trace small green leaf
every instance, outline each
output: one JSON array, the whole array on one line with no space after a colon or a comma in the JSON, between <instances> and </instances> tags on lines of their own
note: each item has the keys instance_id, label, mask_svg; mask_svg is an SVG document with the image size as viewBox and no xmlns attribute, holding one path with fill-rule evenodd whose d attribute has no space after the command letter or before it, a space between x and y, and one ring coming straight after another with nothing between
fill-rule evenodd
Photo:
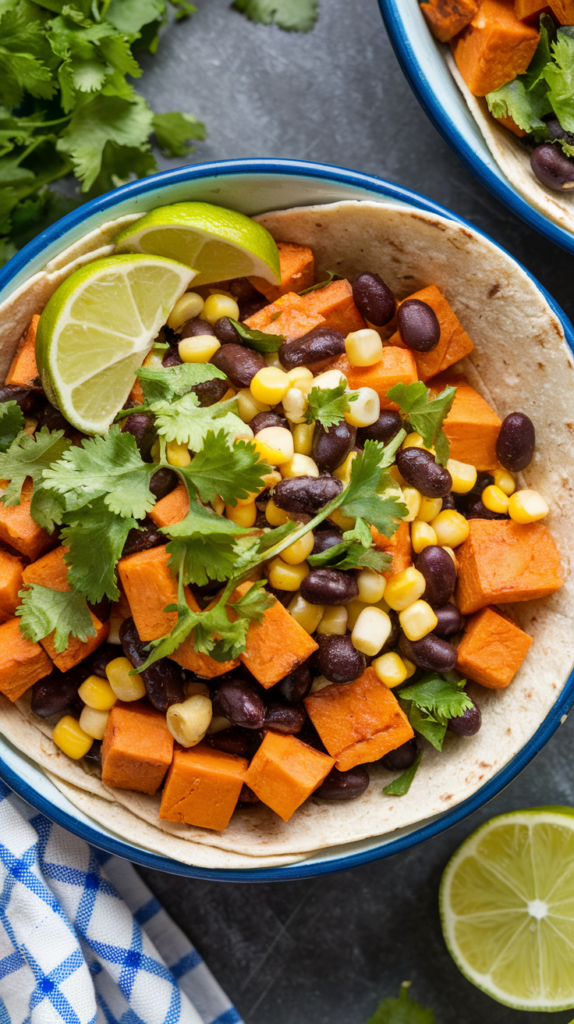
<instances>
[{"instance_id":1,"label":"small green leaf","mask_svg":"<svg viewBox=\"0 0 574 1024\"><path fill-rule=\"evenodd\" d=\"M335 280L344 280L343 276L332 271L328 271L328 277L326 280L317 283L297 293L301 296L304 296L316 290L326 287Z\"/></svg>"},{"instance_id":2,"label":"small green leaf","mask_svg":"<svg viewBox=\"0 0 574 1024\"><path fill-rule=\"evenodd\" d=\"M185 156L194 151L194 146L189 145L189 140L203 140L207 137L204 124L191 114L173 111L168 113L154 115L152 123L154 133L159 146L168 156L175 157Z\"/></svg>"},{"instance_id":3,"label":"small green leaf","mask_svg":"<svg viewBox=\"0 0 574 1024\"><path fill-rule=\"evenodd\" d=\"M251 348L262 353L270 353L278 351L285 341L284 335L269 334L250 328L230 317L230 321L243 341Z\"/></svg>"},{"instance_id":4,"label":"small green leaf","mask_svg":"<svg viewBox=\"0 0 574 1024\"><path fill-rule=\"evenodd\" d=\"M403 796L407 794L420 764L423 751L419 751L413 764L383 789L384 793L389 796Z\"/></svg>"},{"instance_id":5,"label":"small green leaf","mask_svg":"<svg viewBox=\"0 0 574 1024\"><path fill-rule=\"evenodd\" d=\"M16 615L21 617L20 628L24 636L32 642L37 642L54 632L54 645L57 653L61 653L67 648L70 634L84 642L90 637L96 637L96 631L87 604L85 596L74 590L61 592L34 584L19 593L22 603L16 610Z\"/></svg>"},{"instance_id":6,"label":"small green leaf","mask_svg":"<svg viewBox=\"0 0 574 1024\"><path fill-rule=\"evenodd\" d=\"M327 430L332 426L337 425L345 419L345 414L350 408L350 403L358 399L358 393L348 392L346 383L342 383L336 387L322 389L313 387L308 397L308 406L306 416L308 423L317 422Z\"/></svg>"},{"instance_id":7,"label":"small green leaf","mask_svg":"<svg viewBox=\"0 0 574 1024\"><path fill-rule=\"evenodd\" d=\"M318 0L234 0L232 7L253 21L265 24L275 24L286 31L292 31L309 32L315 25L318 15Z\"/></svg>"},{"instance_id":8,"label":"small green leaf","mask_svg":"<svg viewBox=\"0 0 574 1024\"><path fill-rule=\"evenodd\" d=\"M18 435L24 426L24 416L16 401L8 401L0 403L0 452L6 452Z\"/></svg>"},{"instance_id":9,"label":"small green leaf","mask_svg":"<svg viewBox=\"0 0 574 1024\"><path fill-rule=\"evenodd\" d=\"M226 379L226 375L214 365L206 363L182 363L182 364L167 368L142 367L137 372L145 398L147 402L162 401L170 402L173 398L180 397L187 393L196 385L212 379Z\"/></svg>"},{"instance_id":10,"label":"small green leaf","mask_svg":"<svg viewBox=\"0 0 574 1024\"><path fill-rule=\"evenodd\" d=\"M366 1024L435 1024L435 1012L423 1008L410 997L410 982L403 982L398 999L386 998Z\"/></svg>"}]
</instances>

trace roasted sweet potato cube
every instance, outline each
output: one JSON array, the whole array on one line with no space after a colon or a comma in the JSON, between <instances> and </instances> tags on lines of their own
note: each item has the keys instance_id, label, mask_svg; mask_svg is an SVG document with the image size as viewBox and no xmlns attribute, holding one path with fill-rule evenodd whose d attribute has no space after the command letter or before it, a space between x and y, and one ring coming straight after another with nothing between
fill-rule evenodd
<instances>
[{"instance_id":1,"label":"roasted sweet potato cube","mask_svg":"<svg viewBox=\"0 0 574 1024\"><path fill-rule=\"evenodd\" d=\"M476 96L482 96L501 87L526 71L539 42L539 33L536 28L518 19L512 5L506 0L482 0L479 10L454 44L454 54L457 66L471 93Z\"/></svg>"},{"instance_id":2,"label":"roasted sweet potato cube","mask_svg":"<svg viewBox=\"0 0 574 1024\"><path fill-rule=\"evenodd\" d=\"M36 682L50 674L53 667L49 658L41 646L26 639L20 631L20 618L13 618L0 625L0 691L13 703Z\"/></svg>"},{"instance_id":3,"label":"roasted sweet potato cube","mask_svg":"<svg viewBox=\"0 0 574 1024\"><path fill-rule=\"evenodd\" d=\"M138 701L131 703L118 703L111 709L102 744L102 780L105 785L115 788L137 791L152 795L158 790L172 761L174 740L167 727L165 715Z\"/></svg>"},{"instance_id":4,"label":"roasted sweet potato cube","mask_svg":"<svg viewBox=\"0 0 574 1024\"><path fill-rule=\"evenodd\" d=\"M207 655L196 651L193 642L193 633L191 633L170 657L182 667L204 677L211 679L230 671L239 665L238 659L231 660L223 662L219 662ZM189 588L186 588L186 599L190 608L196 612L200 610L198 603Z\"/></svg>"},{"instance_id":5,"label":"roasted sweet potato cube","mask_svg":"<svg viewBox=\"0 0 574 1024\"><path fill-rule=\"evenodd\" d=\"M512 117L508 116L509 117L497 117L495 118L498 122L500 124L519 138L524 137L527 133L516 124Z\"/></svg>"},{"instance_id":6,"label":"roasted sweet potato cube","mask_svg":"<svg viewBox=\"0 0 574 1024\"><path fill-rule=\"evenodd\" d=\"M422 3L420 7L435 37L442 42L448 42L468 25L479 9L479 0L430 0L430 2Z\"/></svg>"},{"instance_id":7,"label":"roasted sweet potato cube","mask_svg":"<svg viewBox=\"0 0 574 1024\"><path fill-rule=\"evenodd\" d=\"M145 399L142 387L139 379L136 379L133 385L129 395L129 399L133 404L134 407L142 405L145 403Z\"/></svg>"},{"instance_id":8,"label":"roasted sweet potato cube","mask_svg":"<svg viewBox=\"0 0 574 1024\"><path fill-rule=\"evenodd\" d=\"M532 643L532 638L507 617L502 615L493 607L486 607L470 617L467 621L463 638L458 648L458 656L457 669L465 676L491 689L502 689L509 685L523 662Z\"/></svg>"},{"instance_id":9,"label":"roasted sweet potato cube","mask_svg":"<svg viewBox=\"0 0 574 1024\"><path fill-rule=\"evenodd\" d=\"M23 579L25 584L34 584L65 593L71 589L67 576L69 568L64 559L69 550L66 546L61 545L29 565L23 570Z\"/></svg>"},{"instance_id":10,"label":"roasted sweet potato cube","mask_svg":"<svg viewBox=\"0 0 574 1024\"><path fill-rule=\"evenodd\" d=\"M321 315L325 320L325 326L339 331L345 336L350 332L364 329L367 325L354 301L352 287L347 279L334 281L322 288L309 293L304 299L306 307L313 314Z\"/></svg>"},{"instance_id":11,"label":"roasted sweet potato cube","mask_svg":"<svg viewBox=\"0 0 574 1024\"><path fill-rule=\"evenodd\" d=\"M174 490L158 501L156 503L149 513L149 517L158 528L169 526L181 521L189 513L189 494L187 488L181 480Z\"/></svg>"},{"instance_id":12,"label":"roasted sweet potato cube","mask_svg":"<svg viewBox=\"0 0 574 1024\"><path fill-rule=\"evenodd\" d=\"M562 586L563 581L559 554L552 535L541 522L523 525L510 520L493 521L474 519L469 521L469 537L456 551L459 564L456 602L462 614L471 614L491 604L511 603L548 597Z\"/></svg>"},{"instance_id":13,"label":"roasted sweet potato cube","mask_svg":"<svg viewBox=\"0 0 574 1024\"><path fill-rule=\"evenodd\" d=\"M63 672L67 671L77 665L97 649L107 638L110 628L109 621L102 623L94 613L90 611L92 622L96 633L95 637L90 637L85 641L70 635L66 649L62 652L58 653L55 646L53 633L41 640L41 644L58 669Z\"/></svg>"},{"instance_id":14,"label":"roasted sweet potato cube","mask_svg":"<svg viewBox=\"0 0 574 1024\"><path fill-rule=\"evenodd\" d=\"M450 458L455 460L474 465L478 471L493 472L498 466L496 444L501 425L501 419L481 395L470 386L464 377L447 373L428 382L432 398L449 385L456 386L457 390L452 407L444 422L443 427L450 444Z\"/></svg>"},{"instance_id":15,"label":"roasted sweet potato cube","mask_svg":"<svg viewBox=\"0 0 574 1024\"><path fill-rule=\"evenodd\" d=\"M346 377L350 388L355 389L363 387L370 387L378 393L382 409L398 409L397 405L386 397L388 391L397 383L409 384L418 380L417 369L413 353L407 349L390 346L383 347L383 355L380 361L369 367L357 367L350 365L347 355L342 355L333 363L332 368L340 370Z\"/></svg>"},{"instance_id":16,"label":"roasted sweet potato cube","mask_svg":"<svg viewBox=\"0 0 574 1024\"><path fill-rule=\"evenodd\" d=\"M371 526L371 533L376 548L392 556L393 561L391 569L383 573L387 579L393 575L402 572L412 564L412 553L409 523L401 522L397 530L390 539L379 533L375 526Z\"/></svg>"},{"instance_id":17,"label":"roasted sweet potato cube","mask_svg":"<svg viewBox=\"0 0 574 1024\"><path fill-rule=\"evenodd\" d=\"M332 684L304 699L305 707L327 750L336 760L336 767L343 772L357 765L375 761L412 738L415 733L392 691L380 682L373 668L368 668L359 678L348 684Z\"/></svg>"},{"instance_id":18,"label":"roasted sweet potato cube","mask_svg":"<svg viewBox=\"0 0 574 1024\"><path fill-rule=\"evenodd\" d=\"M7 507L0 499L0 540L33 561L40 557L46 551L57 544L57 534L51 535L34 521L30 513L33 490L33 481L28 477L23 486L19 505Z\"/></svg>"},{"instance_id":19,"label":"roasted sweet potato cube","mask_svg":"<svg viewBox=\"0 0 574 1024\"><path fill-rule=\"evenodd\" d=\"M284 735L269 731L251 762L245 778L246 784L255 792L259 799L279 815L284 821L288 821L297 808L320 786L334 765L334 759L312 748L292 735Z\"/></svg>"},{"instance_id":20,"label":"roasted sweet potato cube","mask_svg":"<svg viewBox=\"0 0 574 1024\"><path fill-rule=\"evenodd\" d=\"M574 0L547 0L552 11L562 25L574 25Z\"/></svg>"},{"instance_id":21,"label":"roasted sweet potato cube","mask_svg":"<svg viewBox=\"0 0 574 1024\"><path fill-rule=\"evenodd\" d=\"M176 748L163 791L159 815L160 819L221 831L226 828L236 807L249 763L246 759L214 749L204 742L188 749Z\"/></svg>"},{"instance_id":22,"label":"roasted sweet potato cube","mask_svg":"<svg viewBox=\"0 0 574 1024\"><path fill-rule=\"evenodd\" d=\"M36 334L40 316L35 313L26 332L23 336L17 348L5 381L6 385L16 385L41 390L41 383L36 362L35 349Z\"/></svg>"},{"instance_id":23,"label":"roasted sweet potato cube","mask_svg":"<svg viewBox=\"0 0 574 1024\"><path fill-rule=\"evenodd\" d=\"M245 651L240 655L240 659L259 682L266 688L273 686L300 665L317 649L318 645L290 614L279 601L275 601L272 607L265 611L262 623L252 621L249 626ZM253 584L247 581L237 587L231 599L234 602L244 595Z\"/></svg>"},{"instance_id":24,"label":"roasted sweet potato cube","mask_svg":"<svg viewBox=\"0 0 574 1024\"><path fill-rule=\"evenodd\" d=\"M540 13L546 9L548 5L542 0L514 0L514 10L516 17L522 20L528 19L537 20Z\"/></svg>"},{"instance_id":25,"label":"roasted sweet potato cube","mask_svg":"<svg viewBox=\"0 0 574 1024\"><path fill-rule=\"evenodd\" d=\"M118 571L140 639L147 642L169 633L177 621L177 612L165 613L165 607L177 603L177 581L168 566L170 556L166 550L167 546L164 545L123 557L118 564Z\"/></svg>"},{"instance_id":26,"label":"roasted sweet potato cube","mask_svg":"<svg viewBox=\"0 0 574 1024\"><path fill-rule=\"evenodd\" d=\"M425 381L443 371L470 353L474 348L473 343L446 299L435 285L431 285L408 297L424 302L434 310L440 325L440 340L433 350L425 353L413 352L419 380ZM389 338L390 344L400 347L405 347L398 330Z\"/></svg>"},{"instance_id":27,"label":"roasted sweet potato cube","mask_svg":"<svg viewBox=\"0 0 574 1024\"><path fill-rule=\"evenodd\" d=\"M20 602L19 593L23 584L23 563L18 557L4 550L0 550L0 622L13 617Z\"/></svg>"},{"instance_id":28,"label":"roasted sweet potato cube","mask_svg":"<svg viewBox=\"0 0 574 1024\"><path fill-rule=\"evenodd\" d=\"M295 340L303 336L313 329L320 326L326 326L325 318L313 310L305 303L305 299L292 291L283 295L274 302L245 320L246 326L270 334L283 335L287 342Z\"/></svg>"},{"instance_id":29,"label":"roasted sweet potato cube","mask_svg":"<svg viewBox=\"0 0 574 1024\"><path fill-rule=\"evenodd\" d=\"M248 279L255 288L266 297L270 303L275 302L281 296L290 292L297 293L306 289L314 284L314 257L312 249L306 246L285 242L277 242L279 252L281 276L280 285L273 285L263 278L253 276Z\"/></svg>"}]
</instances>

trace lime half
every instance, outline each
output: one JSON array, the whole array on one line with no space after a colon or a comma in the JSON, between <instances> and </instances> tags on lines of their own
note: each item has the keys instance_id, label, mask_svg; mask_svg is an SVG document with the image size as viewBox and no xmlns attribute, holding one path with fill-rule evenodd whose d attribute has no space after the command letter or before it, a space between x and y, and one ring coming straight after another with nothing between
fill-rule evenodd
<instances>
[{"instance_id":1,"label":"lime half","mask_svg":"<svg viewBox=\"0 0 574 1024\"><path fill-rule=\"evenodd\" d=\"M203 202L183 202L174 205L157 208L124 230L117 238L117 252L151 253L177 260L195 268L198 273L193 285L198 286L243 276L256 275L275 285L280 281L279 253L274 239L265 228L243 214Z\"/></svg>"},{"instance_id":2,"label":"lime half","mask_svg":"<svg viewBox=\"0 0 574 1024\"><path fill-rule=\"evenodd\" d=\"M194 271L183 265L160 257L131 255L107 257L79 268L62 283L50 299L40 318L36 342L36 357L43 386L51 402L57 405L71 424L86 434L105 433L127 398L134 381L137 368L141 365L161 327L165 324L174 304L194 277Z\"/></svg>"},{"instance_id":3,"label":"lime half","mask_svg":"<svg viewBox=\"0 0 574 1024\"><path fill-rule=\"evenodd\" d=\"M551 1012L574 1008L574 810L560 806L515 812L493 818L469 837L456 852L445 869L441 884L440 901L443 932L448 949L460 970L470 981L500 1003L521 1010Z\"/></svg>"}]
</instances>

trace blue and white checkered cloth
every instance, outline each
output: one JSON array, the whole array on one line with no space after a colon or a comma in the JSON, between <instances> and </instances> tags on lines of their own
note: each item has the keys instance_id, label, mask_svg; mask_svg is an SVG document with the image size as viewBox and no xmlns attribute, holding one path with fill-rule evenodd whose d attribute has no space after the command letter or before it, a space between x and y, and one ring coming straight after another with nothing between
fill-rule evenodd
<instances>
[{"instance_id":1,"label":"blue and white checkered cloth","mask_svg":"<svg viewBox=\"0 0 574 1024\"><path fill-rule=\"evenodd\" d=\"M0 1024L242 1024L241 1019L190 942L162 908L130 864L95 849L53 823L11 793L0 780Z\"/></svg>"}]
</instances>

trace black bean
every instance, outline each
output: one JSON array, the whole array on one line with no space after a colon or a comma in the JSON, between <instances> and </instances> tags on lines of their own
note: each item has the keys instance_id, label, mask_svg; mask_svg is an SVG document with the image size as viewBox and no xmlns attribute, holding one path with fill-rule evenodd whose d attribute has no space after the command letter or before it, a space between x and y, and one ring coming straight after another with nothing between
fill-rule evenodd
<instances>
[{"instance_id":1,"label":"black bean","mask_svg":"<svg viewBox=\"0 0 574 1024\"><path fill-rule=\"evenodd\" d=\"M326 749L315 727L308 716L302 729L297 738L311 747L324 753L327 753Z\"/></svg>"},{"instance_id":2,"label":"black bean","mask_svg":"<svg viewBox=\"0 0 574 1024\"><path fill-rule=\"evenodd\" d=\"M428 671L447 672L453 670L457 662L457 649L447 641L429 632L423 639L414 642L409 640L403 635L400 641L400 647L404 654L418 666Z\"/></svg>"},{"instance_id":3,"label":"black bean","mask_svg":"<svg viewBox=\"0 0 574 1024\"><path fill-rule=\"evenodd\" d=\"M400 623L398 613L393 610L389 610L388 614L391 622L391 631L381 651L385 653L394 648L398 642L401 631Z\"/></svg>"},{"instance_id":4,"label":"black bean","mask_svg":"<svg viewBox=\"0 0 574 1024\"><path fill-rule=\"evenodd\" d=\"M213 748L235 755L250 758L253 756L253 733L235 726L205 736L208 742Z\"/></svg>"},{"instance_id":5,"label":"black bean","mask_svg":"<svg viewBox=\"0 0 574 1024\"><path fill-rule=\"evenodd\" d=\"M574 187L574 162L567 157L559 146L547 142L536 147L531 154L530 160L532 169L537 178L545 185L552 190L570 192Z\"/></svg>"},{"instance_id":6,"label":"black bean","mask_svg":"<svg viewBox=\"0 0 574 1024\"><path fill-rule=\"evenodd\" d=\"M262 309L270 303L265 297L261 296L258 298L253 298L238 302L240 314L239 317L239 321L243 323Z\"/></svg>"},{"instance_id":7,"label":"black bean","mask_svg":"<svg viewBox=\"0 0 574 1024\"><path fill-rule=\"evenodd\" d=\"M436 635L444 637L451 636L459 632L462 628L462 616L457 606L449 602L441 607L436 607L433 609L438 621L438 625L431 631Z\"/></svg>"},{"instance_id":8,"label":"black bean","mask_svg":"<svg viewBox=\"0 0 574 1024\"><path fill-rule=\"evenodd\" d=\"M368 773L362 765L345 771L340 771L334 766L319 788L315 791L314 796L329 801L341 801L355 799L363 794L369 786L370 780Z\"/></svg>"},{"instance_id":9,"label":"black bean","mask_svg":"<svg viewBox=\"0 0 574 1024\"><path fill-rule=\"evenodd\" d=\"M212 325L207 321L200 318L193 318L185 323L180 333L179 338L182 339L191 337L206 336L206 335L213 336L215 335L215 331Z\"/></svg>"},{"instance_id":10,"label":"black bean","mask_svg":"<svg viewBox=\"0 0 574 1024\"><path fill-rule=\"evenodd\" d=\"M190 390L197 395L200 407L209 407L222 399L228 389L228 381L218 378L213 379L194 385Z\"/></svg>"},{"instance_id":11,"label":"black bean","mask_svg":"<svg viewBox=\"0 0 574 1024\"><path fill-rule=\"evenodd\" d=\"M48 402L39 410L37 429L39 430L46 427L50 430L67 430L69 426L68 422L60 411Z\"/></svg>"},{"instance_id":12,"label":"black bean","mask_svg":"<svg viewBox=\"0 0 574 1024\"><path fill-rule=\"evenodd\" d=\"M311 570L301 583L300 588L301 596L311 604L339 605L346 604L357 597L359 592L356 577L352 573L330 568L319 568Z\"/></svg>"},{"instance_id":13,"label":"black bean","mask_svg":"<svg viewBox=\"0 0 574 1024\"><path fill-rule=\"evenodd\" d=\"M250 729L259 729L263 727L265 720L265 706L261 697L254 686L239 678L231 678L219 684L214 694L213 701L214 714L223 716L235 725Z\"/></svg>"},{"instance_id":14,"label":"black bean","mask_svg":"<svg viewBox=\"0 0 574 1024\"><path fill-rule=\"evenodd\" d=\"M480 499L484 489L494 483L494 477L489 472L479 472L475 483L471 490L463 494L454 495L456 509L465 515L468 507Z\"/></svg>"},{"instance_id":15,"label":"black bean","mask_svg":"<svg viewBox=\"0 0 574 1024\"><path fill-rule=\"evenodd\" d=\"M546 121L548 132L551 140L562 140L566 142L570 145L574 146L574 133L564 130L560 124L559 119L553 118Z\"/></svg>"},{"instance_id":16,"label":"black bean","mask_svg":"<svg viewBox=\"0 0 574 1024\"><path fill-rule=\"evenodd\" d=\"M313 458L320 470L332 471L342 464L354 446L357 430L343 420L327 429L318 423L315 428L313 438Z\"/></svg>"},{"instance_id":17,"label":"black bean","mask_svg":"<svg viewBox=\"0 0 574 1024\"><path fill-rule=\"evenodd\" d=\"M12 385L4 385L0 387L0 403L15 401L26 416L31 412L39 397L41 397L39 392L22 386Z\"/></svg>"},{"instance_id":18,"label":"black bean","mask_svg":"<svg viewBox=\"0 0 574 1024\"><path fill-rule=\"evenodd\" d=\"M432 454L421 448L409 447L404 449L398 449L396 460L399 471L406 482L421 492L424 496L432 498L444 497L452 490L452 478L448 470L438 464Z\"/></svg>"},{"instance_id":19,"label":"black bean","mask_svg":"<svg viewBox=\"0 0 574 1024\"><path fill-rule=\"evenodd\" d=\"M420 352L428 352L433 350L440 341L441 331L439 321L432 307L423 301L416 299L408 299L400 305L397 314L397 321L401 339L407 348Z\"/></svg>"},{"instance_id":20,"label":"black bean","mask_svg":"<svg viewBox=\"0 0 574 1024\"><path fill-rule=\"evenodd\" d=\"M326 477L318 478L304 476L293 478L285 478L276 485L273 492L273 499L277 507L289 512L314 514L339 495L343 488L343 483L336 478Z\"/></svg>"},{"instance_id":21,"label":"black bean","mask_svg":"<svg viewBox=\"0 0 574 1024\"><path fill-rule=\"evenodd\" d=\"M71 708L77 698L78 688L92 672L89 658L63 673L54 666L52 673L35 683L32 689L31 710L41 718L46 718L54 714L63 712Z\"/></svg>"},{"instance_id":22,"label":"black bean","mask_svg":"<svg viewBox=\"0 0 574 1024\"><path fill-rule=\"evenodd\" d=\"M148 697L153 707L160 711L165 711L173 704L180 703L184 700L183 681L183 673L180 667L173 661L165 657L141 672ZM120 628L120 638L124 654L135 668L140 668L148 658L150 652L146 650L147 644L140 640L134 621L132 618L125 620Z\"/></svg>"},{"instance_id":23,"label":"black bean","mask_svg":"<svg viewBox=\"0 0 574 1024\"><path fill-rule=\"evenodd\" d=\"M354 647L350 635L318 635L319 648L315 655L316 663L320 673L332 682L337 683L348 683L358 678L366 670L366 656Z\"/></svg>"},{"instance_id":24,"label":"black bean","mask_svg":"<svg viewBox=\"0 0 574 1024\"><path fill-rule=\"evenodd\" d=\"M312 553L314 555L321 553L341 543L342 541L342 531L338 528L334 526L318 530L314 534L314 545Z\"/></svg>"},{"instance_id":25,"label":"black bean","mask_svg":"<svg viewBox=\"0 0 574 1024\"><path fill-rule=\"evenodd\" d=\"M111 615L112 607L112 601L105 595L99 602L95 603L88 602L88 609L103 623L108 621Z\"/></svg>"},{"instance_id":26,"label":"black bean","mask_svg":"<svg viewBox=\"0 0 574 1024\"><path fill-rule=\"evenodd\" d=\"M249 422L249 426L255 435L262 430L271 427L280 427L287 428L288 424L286 417L274 411L266 411L256 414Z\"/></svg>"},{"instance_id":27,"label":"black bean","mask_svg":"<svg viewBox=\"0 0 574 1024\"><path fill-rule=\"evenodd\" d=\"M359 275L353 283L353 297L356 305L362 315L369 323L379 327L387 325L395 314L396 300L391 290L378 274L366 272Z\"/></svg>"},{"instance_id":28,"label":"black bean","mask_svg":"<svg viewBox=\"0 0 574 1024\"><path fill-rule=\"evenodd\" d=\"M456 584L456 568L453 560L447 551L436 545L428 545L418 556L415 563L416 569L423 574L426 584L426 588L422 598L434 607L441 607L447 603L454 592Z\"/></svg>"},{"instance_id":29,"label":"black bean","mask_svg":"<svg viewBox=\"0 0 574 1024\"><path fill-rule=\"evenodd\" d=\"M526 414L519 412L515 412L506 416L501 426L496 445L496 450L498 458L503 467L511 472L516 473L526 469L532 460L536 441L534 424Z\"/></svg>"},{"instance_id":30,"label":"black bean","mask_svg":"<svg viewBox=\"0 0 574 1024\"><path fill-rule=\"evenodd\" d=\"M177 346L167 351L162 361L163 368L167 368L179 365L182 365L183 361L180 356Z\"/></svg>"},{"instance_id":31,"label":"black bean","mask_svg":"<svg viewBox=\"0 0 574 1024\"><path fill-rule=\"evenodd\" d=\"M467 519L476 519L499 520L509 519L509 516L505 513L497 513L486 508L481 499L479 499L468 507L465 513Z\"/></svg>"},{"instance_id":32,"label":"black bean","mask_svg":"<svg viewBox=\"0 0 574 1024\"><path fill-rule=\"evenodd\" d=\"M380 442L387 443L395 436L402 427L402 419L400 415L397 411L389 410L382 410L377 420L372 424L366 427L359 428L357 432L357 444L362 448L366 440L372 440Z\"/></svg>"},{"instance_id":33,"label":"black bean","mask_svg":"<svg viewBox=\"0 0 574 1024\"><path fill-rule=\"evenodd\" d=\"M279 703L272 703L266 708L265 723L265 728L269 728L273 731L285 734L296 734L300 732L304 724L306 716L304 708L295 706L286 706Z\"/></svg>"},{"instance_id":34,"label":"black bean","mask_svg":"<svg viewBox=\"0 0 574 1024\"><path fill-rule=\"evenodd\" d=\"M282 591L276 588L267 585L265 589L271 594L286 608L293 598L293 591ZM268 520L265 520L265 528L269 528Z\"/></svg>"},{"instance_id":35,"label":"black bean","mask_svg":"<svg viewBox=\"0 0 574 1024\"><path fill-rule=\"evenodd\" d=\"M479 708L473 701L473 706L465 710L463 715L449 719L448 726L449 730L461 736L469 737L475 735L479 730L481 726L481 713Z\"/></svg>"},{"instance_id":36,"label":"black bean","mask_svg":"<svg viewBox=\"0 0 574 1024\"><path fill-rule=\"evenodd\" d=\"M291 705L298 705L308 694L312 684L312 673L310 663L310 659L308 659L280 681L276 687L277 694L284 701Z\"/></svg>"},{"instance_id":37,"label":"black bean","mask_svg":"<svg viewBox=\"0 0 574 1024\"><path fill-rule=\"evenodd\" d=\"M217 320L213 326L213 332L222 345L233 343L234 344L241 344L243 343L236 329L231 322L229 317L225 316Z\"/></svg>"},{"instance_id":38,"label":"black bean","mask_svg":"<svg viewBox=\"0 0 574 1024\"><path fill-rule=\"evenodd\" d=\"M240 389L249 387L253 378L257 372L267 366L265 359L260 353L239 344L226 344L219 349L211 359L211 363L224 372L235 387Z\"/></svg>"},{"instance_id":39,"label":"black bean","mask_svg":"<svg viewBox=\"0 0 574 1024\"><path fill-rule=\"evenodd\" d=\"M129 531L122 553L122 557L153 548L162 544L166 543L166 536L160 533L153 522L146 518L142 523L142 528L135 528Z\"/></svg>"},{"instance_id":40,"label":"black bean","mask_svg":"<svg viewBox=\"0 0 574 1024\"><path fill-rule=\"evenodd\" d=\"M345 352L345 338L343 334L333 329L326 327L317 327L298 339L283 345L278 352L280 362L286 370L301 366L307 366L315 370L319 370L337 356Z\"/></svg>"},{"instance_id":41,"label":"black bean","mask_svg":"<svg viewBox=\"0 0 574 1024\"><path fill-rule=\"evenodd\" d=\"M123 429L133 435L138 449L142 458L146 461L149 461L150 452L157 436L154 424L155 420L154 415L143 413L133 413L124 420Z\"/></svg>"},{"instance_id":42,"label":"black bean","mask_svg":"<svg viewBox=\"0 0 574 1024\"><path fill-rule=\"evenodd\" d=\"M256 805L261 802L258 796L244 783L242 786L239 797L237 806L242 808Z\"/></svg>"},{"instance_id":43,"label":"black bean","mask_svg":"<svg viewBox=\"0 0 574 1024\"><path fill-rule=\"evenodd\" d=\"M456 504L454 496L452 492L442 497L442 502L441 511L450 509L455 510L456 508Z\"/></svg>"},{"instance_id":44,"label":"black bean","mask_svg":"<svg viewBox=\"0 0 574 1024\"><path fill-rule=\"evenodd\" d=\"M106 667L109 662L120 656L120 649L117 644L103 643L89 659L90 674L106 679Z\"/></svg>"},{"instance_id":45,"label":"black bean","mask_svg":"<svg viewBox=\"0 0 574 1024\"><path fill-rule=\"evenodd\" d=\"M149 486L151 493L159 500L173 491L177 484L179 478L176 472L165 467L158 470L152 477Z\"/></svg>"},{"instance_id":46,"label":"black bean","mask_svg":"<svg viewBox=\"0 0 574 1024\"><path fill-rule=\"evenodd\" d=\"M416 739L414 737L388 753L382 757L381 762L384 768L391 771L404 771L411 767L415 760L418 752Z\"/></svg>"}]
</instances>

